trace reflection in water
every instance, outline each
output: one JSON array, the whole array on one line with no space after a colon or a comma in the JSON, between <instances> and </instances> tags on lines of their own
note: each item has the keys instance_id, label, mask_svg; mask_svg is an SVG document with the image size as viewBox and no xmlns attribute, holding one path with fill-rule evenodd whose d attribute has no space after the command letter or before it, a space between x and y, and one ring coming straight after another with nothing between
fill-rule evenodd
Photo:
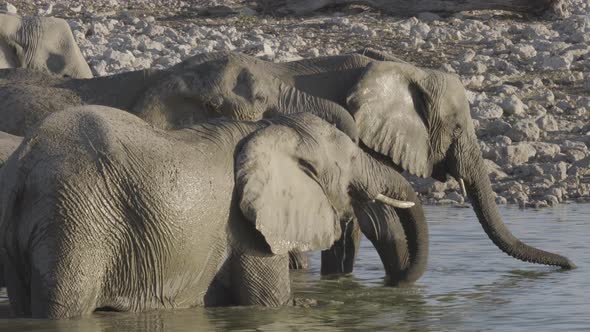
<instances>
[{"instance_id":1,"label":"reflection in water","mask_svg":"<svg viewBox=\"0 0 590 332\"><path fill-rule=\"evenodd\" d=\"M577 263L580 268L571 271L520 262L503 254L487 238L471 210L442 207L428 207L426 213L430 222L431 252L427 273L413 287L397 288L384 287L383 271L378 257L367 240L362 243L354 275L338 279L319 277L319 252L311 256L311 270L292 272L292 283L296 298L317 299L317 305L309 307L261 308L260 307L200 308L172 311L161 311L138 314L102 312L80 319L53 321L25 319L0 319L0 330L13 331L162 331L183 330L288 331L293 330L320 331L368 330L424 331L479 331L483 330L506 331L522 330L549 331L585 331L590 325L590 293L590 245L587 240L590 235L590 225L585 217L590 211L590 205L571 205L540 211L503 208L502 213L512 232L526 242L544 249L565 254ZM5 317L7 309L5 295L0 292L0 317Z\"/></svg>"}]
</instances>

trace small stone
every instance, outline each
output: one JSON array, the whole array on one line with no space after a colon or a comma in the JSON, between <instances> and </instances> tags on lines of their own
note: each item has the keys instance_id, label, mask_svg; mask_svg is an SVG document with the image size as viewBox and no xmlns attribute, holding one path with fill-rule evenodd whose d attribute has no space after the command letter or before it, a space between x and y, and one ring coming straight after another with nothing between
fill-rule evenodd
<instances>
[{"instance_id":1,"label":"small stone","mask_svg":"<svg viewBox=\"0 0 590 332\"><path fill-rule=\"evenodd\" d=\"M486 101L482 101L476 107L472 108L472 115L475 119L482 120L494 119L501 118L503 114L503 109L499 106L494 103L491 103Z\"/></svg>"},{"instance_id":2,"label":"small stone","mask_svg":"<svg viewBox=\"0 0 590 332\"><path fill-rule=\"evenodd\" d=\"M468 62L461 65L460 69L462 73L469 74L482 74L486 72L487 70L487 66L481 62L477 61L473 61L475 62Z\"/></svg>"},{"instance_id":3,"label":"small stone","mask_svg":"<svg viewBox=\"0 0 590 332\"><path fill-rule=\"evenodd\" d=\"M508 177L508 175L504 172L502 170L499 165L498 165L494 162L493 161L488 159L484 159L484 162L488 170L488 173L491 180L495 181L503 179Z\"/></svg>"},{"instance_id":4,"label":"small stone","mask_svg":"<svg viewBox=\"0 0 590 332\"><path fill-rule=\"evenodd\" d=\"M536 122L540 128L541 129L548 132L557 131L560 129L556 120L551 114L547 114L538 118Z\"/></svg>"},{"instance_id":5,"label":"small stone","mask_svg":"<svg viewBox=\"0 0 590 332\"><path fill-rule=\"evenodd\" d=\"M536 150L530 143L519 143L508 146L503 149L504 161L505 163L513 165L520 165L526 163L528 160L536 155Z\"/></svg>"},{"instance_id":6,"label":"small stone","mask_svg":"<svg viewBox=\"0 0 590 332\"><path fill-rule=\"evenodd\" d=\"M521 44L517 44L516 46L515 44L512 51L517 55L518 55L520 59L525 59L527 60L532 58L536 56L538 54L537 53L535 49L532 45Z\"/></svg>"},{"instance_id":7,"label":"small stone","mask_svg":"<svg viewBox=\"0 0 590 332\"><path fill-rule=\"evenodd\" d=\"M533 165L525 164L524 165L520 165L513 168L512 172L512 176L513 175L519 178L533 177L534 176L543 175L543 171L541 167L537 165Z\"/></svg>"},{"instance_id":8,"label":"small stone","mask_svg":"<svg viewBox=\"0 0 590 332\"><path fill-rule=\"evenodd\" d=\"M445 193L443 192L435 192L431 193L431 194L433 198L438 200L442 199L445 195Z\"/></svg>"},{"instance_id":9,"label":"small stone","mask_svg":"<svg viewBox=\"0 0 590 332\"><path fill-rule=\"evenodd\" d=\"M568 172L568 164L562 161L555 163L549 162L542 165L543 170L545 174L547 174L551 175L558 181L562 181L567 178Z\"/></svg>"},{"instance_id":10,"label":"small stone","mask_svg":"<svg viewBox=\"0 0 590 332\"><path fill-rule=\"evenodd\" d=\"M308 50L308 53L309 57L319 57L320 53L320 51L316 48L312 48Z\"/></svg>"},{"instance_id":11,"label":"small stone","mask_svg":"<svg viewBox=\"0 0 590 332\"><path fill-rule=\"evenodd\" d=\"M556 206L559 204L559 200L556 196L550 195L545 195L543 198L544 202L545 200L549 206Z\"/></svg>"},{"instance_id":12,"label":"small stone","mask_svg":"<svg viewBox=\"0 0 590 332\"><path fill-rule=\"evenodd\" d=\"M543 40L547 40L558 37L559 33L555 31L548 29L545 25L541 24L529 24L523 31L524 35L531 40L536 40L540 39Z\"/></svg>"},{"instance_id":13,"label":"small stone","mask_svg":"<svg viewBox=\"0 0 590 332\"><path fill-rule=\"evenodd\" d=\"M569 70L571 65L571 61L568 57L562 56L551 56L553 57L546 58L543 62L542 66L544 69L555 70Z\"/></svg>"},{"instance_id":14,"label":"small stone","mask_svg":"<svg viewBox=\"0 0 590 332\"><path fill-rule=\"evenodd\" d=\"M505 114L512 115L520 116L524 114L525 112L525 105L517 96L513 95L503 101L501 107L502 107Z\"/></svg>"},{"instance_id":15,"label":"small stone","mask_svg":"<svg viewBox=\"0 0 590 332\"><path fill-rule=\"evenodd\" d=\"M540 130L534 121L529 119L520 121L514 125L511 129L507 131L506 135L514 141L516 142L525 141L535 141L539 139L540 135Z\"/></svg>"},{"instance_id":16,"label":"small stone","mask_svg":"<svg viewBox=\"0 0 590 332\"><path fill-rule=\"evenodd\" d=\"M557 144L542 142L532 142L531 145L537 150L536 159L540 161L551 161L555 159L557 155L561 152L561 148Z\"/></svg>"},{"instance_id":17,"label":"small stone","mask_svg":"<svg viewBox=\"0 0 590 332\"><path fill-rule=\"evenodd\" d=\"M508 203L507 199L504 197L500 196L496 196L495 200L496 202L496 204L500 205L504 205Z\"/></svg>"},{"instance_id":18,"label":"small stone","mask_svg":"<svg viewBox=\"0 0 590 332\"><path fill-rule=\"evenodd\" d=\"M533 208L537 209L547 207L548 205L548 203L546 201L542 200L536 200L534 201L533 201L525 203L525 207Z\"/></svg>"},{"instance_id":19,"label":"small stone","mask_svg":"<svg viewBox=\"0 0 590 332\"><path fill-rule=\"evenodd\" d=\"M6 2L4 6L0 7L3 10L7 13L9 14L13 14L13 15L17 14L17 8L13 5L10 3ZM2 8L3 7L5 8Z\"/></svg>"},{"instance_id":20,"label":"small stone","mask_svg":"<svg viewBox=\"0 0 590 332\"><path fill-rule=\"evenodd\" d=\"M425 39L428 35L431 30L430 26L428 24L420 22L411 28L410 31L411 34L420 36L420 38Z\"/></svg>"},{"instance_id":21,"label":"small stone","mask_svg":"<svg viewBox=\"0 0 590 332\"><path fill-rule=\"evenodd\" d=\"M446 196L447 199L454 201L460 204L463 204L464 202L464 197L458 193L454 191L452 191L446 194Z\"/></svg>"},{"instance_id":22,"label":"small stone","mask_svg":"<svg viewBox=\"0 0 590 332\"><path fill-rule=\"evenodd\" d=\"M547 89L544 89L540 91L539 90L537 94L533 96L533 99L538 101L546 105L553 105L555 102L555 96L552 91Z\"/></svg>"}]
</instances>

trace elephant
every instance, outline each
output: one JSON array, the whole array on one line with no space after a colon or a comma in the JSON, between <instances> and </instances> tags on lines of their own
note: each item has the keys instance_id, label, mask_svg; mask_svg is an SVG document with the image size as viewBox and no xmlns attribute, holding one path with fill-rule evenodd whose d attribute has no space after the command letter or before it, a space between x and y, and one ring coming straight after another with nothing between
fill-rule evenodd
<instances>
[{"instance_id":1,"label":"elephant","mask_svg":"<svg viewBox=\"0 0 590 332\"><path fill-rule=\"evenodd\" d=\"M300 113L253 122L217 119L176 130L163 131L127 112L103 106L81 106L53 113L27 134L0 172L0 244L10 302L15 314L54 319L84 315L101 308L133 312L156 309L227 305L284 305L290 301L287 252L327 249L341 236L340 221L386 206L403 208L412 220L424 217L412 187L401 174L367 154L349 137L323 120L309 113ZM361 228L385 227L387 223L360 216Z\"/></svg>"},{"instance_id":2,"label":"elephant","mask_svg":"<svg viewBox=\"0 0 590 332\"><path fill-rule=\"evenodd\" d=\"M75 78L89 78L93 77L92 73L80 50L66 21L62 19L50 17L23 17L7 14L0 14L0 68L29 68L60 76L67 76Z\"/></svg>"}]
</instances>

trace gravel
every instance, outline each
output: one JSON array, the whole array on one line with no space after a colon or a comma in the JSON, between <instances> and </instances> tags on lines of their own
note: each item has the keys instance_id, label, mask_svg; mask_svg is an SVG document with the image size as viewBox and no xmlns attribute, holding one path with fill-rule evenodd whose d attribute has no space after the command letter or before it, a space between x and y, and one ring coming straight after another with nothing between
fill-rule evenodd
<instances>
[{"instance_id":1,"label":"gravel","mask_svg":"<svg viewBox=\"0 0 590 332\"><path fill-rule=\"evenodd\" d=\"M0 10L22 14L49 15L65 18L69 23L84 55L96 76L152 67L165 68L195 54L225 50L234 50L277 62L345 53L364 47L380 49L415 64L458 74L466 87L483 154L487 161L499 204L512 203L525 207L544 207L570 201L590 201L590 120L590 3L586 0L568 0L569 15L563 18L524 17L518 14L496 11L463 12L446 17L426 12L410 18L393 17L363 6L352 6L321 11L311 16L276 18L260 14L239 0L201 1L154 0L94 0L49 2L36 0L4 2L0 0ZM454 179L444 183L412 178L425 203L464 203Z\"/></svg>"}]
</instances>

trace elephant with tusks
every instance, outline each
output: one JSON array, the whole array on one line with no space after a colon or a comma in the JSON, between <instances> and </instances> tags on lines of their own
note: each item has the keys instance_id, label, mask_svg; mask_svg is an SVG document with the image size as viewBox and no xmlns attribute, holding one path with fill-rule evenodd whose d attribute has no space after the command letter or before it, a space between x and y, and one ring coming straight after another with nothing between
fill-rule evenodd
<instances>
[{"instance_id":1,"label":"elephant with tusks","mask_svg":"<svg viewBox=\"0 0 590 332\"><path fill-rule=\"evenodd\" d=\"M362 229L374 227L375 220L365 217L365 213L389 217L383 206L407 210L406 220L418 220L424 217L413 188L399 173L367 154L349 137L325 121L309 113L300 113L254 122L219 119L169 131L158 129L127 112L102 106L85 106L52 113L28 133L0 171L0 245L11 307L19 315L57 319L88 314L100 308L135 312L156 309L227 305L284 305L290 301L288 250L325 250L341 237L341 221L357 216ZM377 221L385 228L387 221Z\"/></svg>"}]
</instances>

